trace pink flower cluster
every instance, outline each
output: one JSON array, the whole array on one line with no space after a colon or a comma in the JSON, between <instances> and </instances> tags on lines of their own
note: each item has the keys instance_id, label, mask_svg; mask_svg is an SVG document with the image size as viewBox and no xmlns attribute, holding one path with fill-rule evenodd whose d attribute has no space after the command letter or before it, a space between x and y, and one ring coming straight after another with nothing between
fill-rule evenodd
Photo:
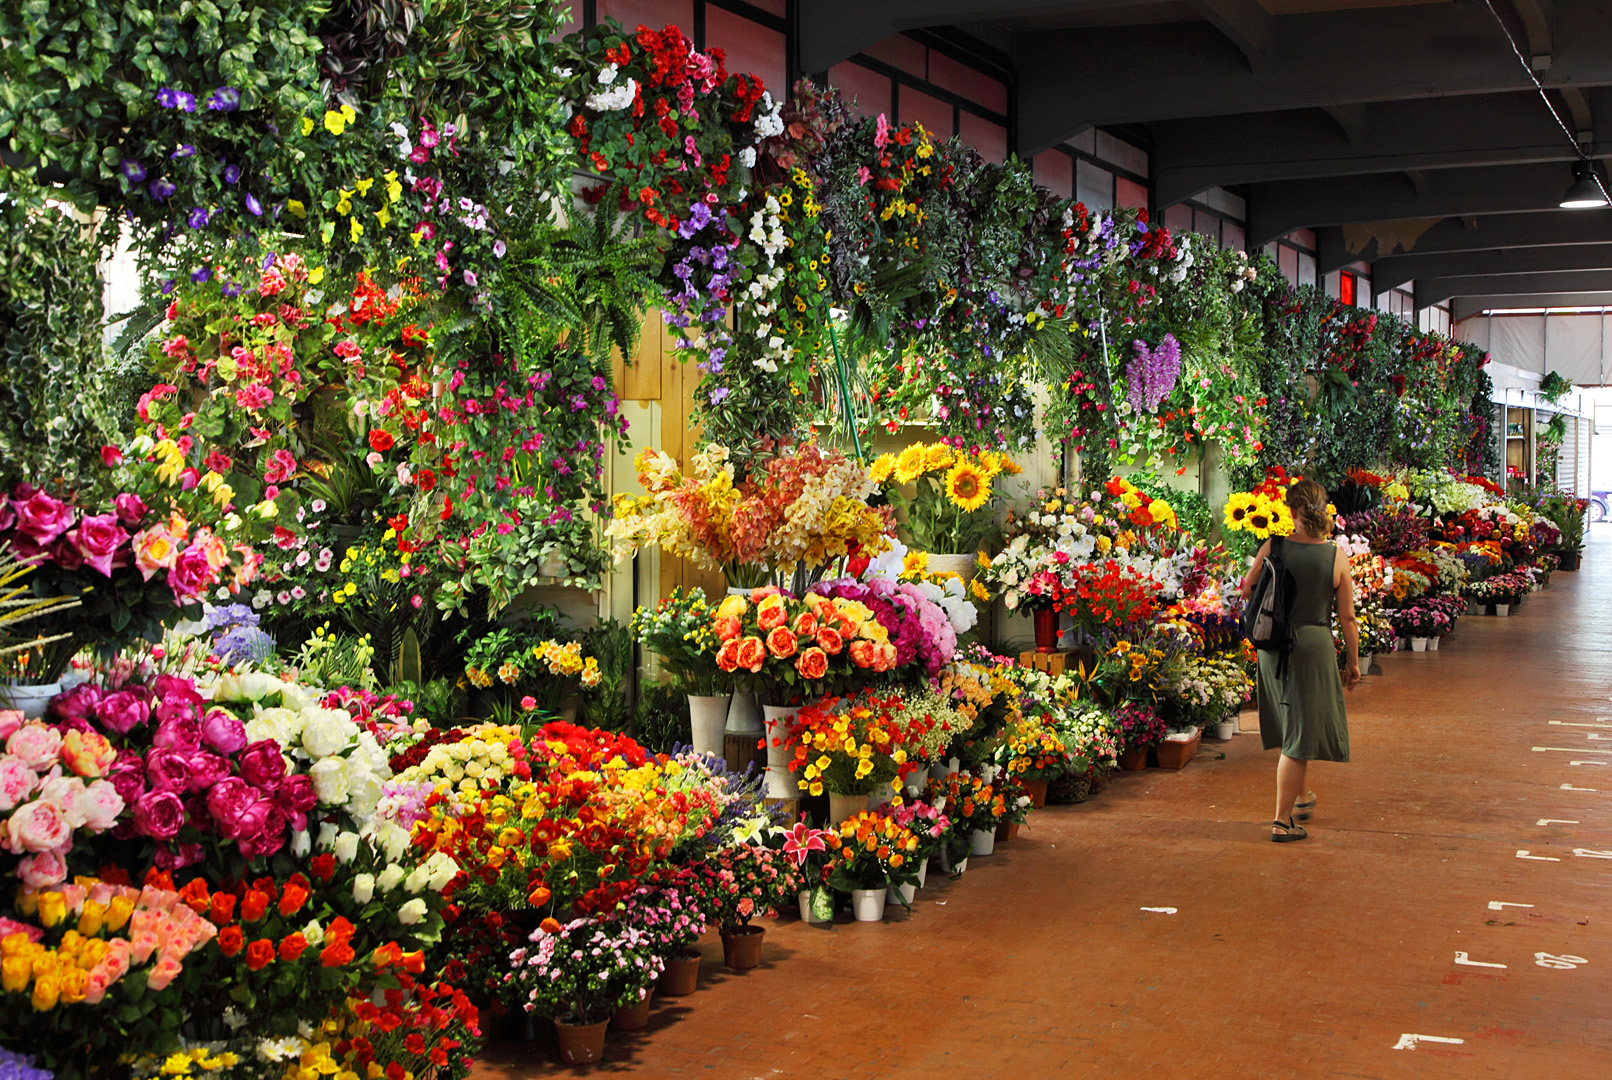
<instances>
[{"instance_id":1,"label":"pink flower cluster","mask_svg":"<svg viewBox=\"0 0 1612 1080\"><path fill-rule=\"evenodd\" d=\"M118 751L107 777L131 812L112 830L115 837L148 837L158 842L157 866L167 870L198 863L203 857L202 837L209 835L235 842L245 859L272 855L284 848L291 830L306 830L308 814L318 802L312 779L304 774L289 774L282 746L272 738L249 742L244 723L226 709L208 706L190 679L162 674L148 686L134 683L111 689L85 684L54 699L50 708L65 730L106 733Z\"/></svg>"},{"instance_id":2,"label":"pink flower cluster","mask_svg":"<svg viewBox=\"0 0 1612 1080\"><path fill-rule=\"evenodd\" d=\"M896 649L895 669L899 671L911 665L921 665L924 675L933 676L955 656L957 643L956 633L945 610L928 598L919 587L911 583L895 583L880 578L863 583L847 577L821 582L811 590L838 600L849 600L865 605L888 634L889 641Z\"/></svg>"},{"instance_id":3,"label":"pink flower cluster","mask_svg":"<svg viewBox=\"0 0 1612 1080\"><path fill-rule=\"evenodd\" d=\"M117 755L108 739L93 731L64 731L37 721L25 720L19 711L0 711L0 735L6 751L0 757L0 847L21 858L16 872L27 888L35 889L64 882L67 875L66 859L76 832L99 833L113 828L126 806L120 792L106 779Z\"/></svg>"}]
</instances>

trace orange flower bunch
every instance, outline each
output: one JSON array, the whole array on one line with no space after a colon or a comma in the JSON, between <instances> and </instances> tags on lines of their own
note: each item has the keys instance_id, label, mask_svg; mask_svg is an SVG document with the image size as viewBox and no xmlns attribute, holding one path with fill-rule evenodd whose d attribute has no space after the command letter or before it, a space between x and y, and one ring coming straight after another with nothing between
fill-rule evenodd
<instances>
[{"instance_id":1,"label":"orange flower bunch","mask_svg":"<svg viewBox=\"0 0 1612 1080\"><path fill-rule=\"evenodd\" d=\"M858 679L861 672L885 673L896 665L896 650L885 627L874 618L871 610L859 602L811 594L797 600L772 587L754 590L749 596L729 595L715 610L711 627L719 643L716 664L722 672L754 678L780 703L798 695L818 696L837 685Z\"/></svg>"},{"instance_id":2,"label":"orange flower bunch","mask_svg":"<svg viewBox=\"0 0 1612 1080\"><path fill-rule=\"evenodd\" d=\"M916 881L915 853L919 847L919 839L915 833L886 814L864 811L853 816L839 825L837 830L841 843L830 864L829 883L840 890L877 889Z\"/></svg>"},{"instance_id":3,"label":"orange flower bunch","mask_svg":"<svg viewBox=\"0 0 1612 1080\"><path fill-rule=\"evenodd\" d=\"M976 830L993 829L1008 813L1006 797L1000 786L968 772L950 773L943 779L931 779L926 790L925 801L935 805L939 799L946 799L944 806L956 832L963 837Z\"/></svg>"}]
</instances>

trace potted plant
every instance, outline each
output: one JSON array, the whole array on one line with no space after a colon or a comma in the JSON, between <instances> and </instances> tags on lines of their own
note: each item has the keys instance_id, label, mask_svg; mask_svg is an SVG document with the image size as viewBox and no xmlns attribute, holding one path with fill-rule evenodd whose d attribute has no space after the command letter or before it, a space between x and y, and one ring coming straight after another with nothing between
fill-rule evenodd
<instances>
[{"instance_id":1,"label":"potted plant","mask_svg":"<svg viewBox=\"0 0 1612 1080\"><path fill-rule=\"evenodd\" d=\"M914 885L900 887L902 901L910 905L913 892L927 885L928 861L941 850L952 829L952 822L942 806L919 799L908 799L890 810L890 815L896 823L906 828L916 837L918 842L909 861L915 867L916 881Z\"/></svg>"},{"instance_id":2,"label":"potted plant","mask_svg":"<svg viewBox=\"0 0 1612 1080\"><path fill-rule=\"evenodd\" d=\"M640 927L649 935L662 962L662 972L657 982L657 991L669 997L683 997L693 994L697 987L701 955L693 946L709 924L709 916L699 908L697 891L691 887L692 873L686 866L664 870L660 885L641 889L627 900L622 919Z\"/></svg>"},{"instance_id":3,"label":"potted plant","mask_svg":"<svg viewBox=\"0 0 1612 1080\"><path fill-rule=\"evenodd\" d=\"M716 657L721 643L712 627L713 614L702 589L695 588L686 593L679 587L653 608L639 607L632 616L631 629L636 639L657 656L679 690L688 696L694 749L704 753L722 755L725 726L732 696L733 676L718 667Z\"/></svg>"},{"instance_id":4,"label":"potted plant","mask_svg":"<svg viewBox=\"0 0 1612 1080\"><path fill-rule=\"evenodd\" d=\"M567 1064L588 1064L602 1059L606 1027L617 1010L636 1005L663 970L663 959L656 950L654 939L644 929L619 919L598 920L582 917L564 924L546 918L530 938L530 945L512 951L506 983L515 991L526 1012L551 1017L558 1033L561 1059Z\"/></svg>"},{"instance_id":5,"label":"potted plant","mask_svg":"<svg viewBox=\"0 0 1612 1080\"><path fill-rule=\"evenodd\" d=\"M1065 773L1071 767L1072 758L1057 734L1040 716L1017 715L999 732L992 756L993 763L1006 775L1013 778L1030 798L1035 809L1044 807L1049 783Z\"/></svg>"},{"instance_id":6,"label":"potted plant","mask_svg":"<svg viewBox=\"0 0 1612 1080\"><path fill-rule=\"evenodd\" d=\"M917 837L889 815L864 810L840 825L841 844L835 856L828 880L837 889L850 894L856 921L871 922L882 920L890 888L917 883L916 868L911 864L919 845Z\"/></svg>"},{"instance_id":7,"label":"potted plant","mask_svg":"<svg viewBox=\"0 0 1612 1080\"><path fill-rule=\"evenodd\" d=\"M783 839L783 852L794 864L800 879L798 899L801 920L808 923L824 923L832 920L835 906L832 891L828 883L828 877L841 845L840 835L836 829L813 829L802 820L787 830L777 828L774 833Z\"/></svg>"},{"instance_id":8,"label":"potted plant","mask_svg":"<svg viewBox=\"0 0 1612 1080\"><path fill-rule=\"evenodd\" d=\"M970 854L989 854L993 850L996 826L1009 813L1005 794L986 777L995 770L987 765L978 774L967 772L953 773L942 779L930 781L925 800L944 808L951 819L952 828L941 851L943 866L960 872Z\"/></svg>"},{"instance_id":9,"label":"potted plant","mask_svg":"<svg viewBox=\"0 0 1612 1080\"><path fill-rule=\"evenodd\" d=\"M985 850L975 847L976 854L990 854L994 849L994 842L1004 842L1017 836L1021 826L1026 823L1035 804L1032 796L1018 777L1001 770L995 777L995 785L1001 793L1004 803L1004 813L998 818L991 848Z\"/></svg>"},{"instance_id":10,"label":"potted plant","mask_svg":"<svg viewBox=\"0 0 1612 1080\"><path fill-rule=\"evenodd\" d=\"M1139 771L1145 768L1148 750L1163 738L1167 730L1163 720L1152 706L1138 701L1128 700L1120 704L1116 714L1116 729L1122 749L1118 758L1120 768L1126 771Z\"/></svg>"},{"instance_id":11,"label":"potted plant","mask_svg":"<svg viewBox=\"0 0 1612 1080\"><path fill-rule=\"evenodd\" d=\"M693 869L700 910L720 928L726 966L732 970L746 970L759 966L765 928L751 924L757 915L776 915L779 906L798 897L799 879L782 850L740 840L710 852Z\"/></svg>"}]
</instances>

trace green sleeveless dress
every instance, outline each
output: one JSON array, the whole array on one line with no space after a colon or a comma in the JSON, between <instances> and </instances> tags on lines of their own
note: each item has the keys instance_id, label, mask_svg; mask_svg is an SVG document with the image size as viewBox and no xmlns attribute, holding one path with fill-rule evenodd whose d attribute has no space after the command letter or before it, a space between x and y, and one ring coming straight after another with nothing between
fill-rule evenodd
<instances>
[{"instance_id":1,"label":"green sleeveless dress","mask_svg":"<svg viewBox=\"0 0 1612 1080\"><path fill-rule=\"evenodd\" d=\"M1334 543L1307 544L1283 541L1282 555L1295 583L1293 606L1296 640L1282 678L1277 677L1279 655L1260 650L1257 696L1262 742L1266 750L1279 748L1285 756L1296 759L1347 762L1350 758L1346 713L1331 627L1334 596L1333 577L1336 555Z\"/></svg>"}]
</instances>

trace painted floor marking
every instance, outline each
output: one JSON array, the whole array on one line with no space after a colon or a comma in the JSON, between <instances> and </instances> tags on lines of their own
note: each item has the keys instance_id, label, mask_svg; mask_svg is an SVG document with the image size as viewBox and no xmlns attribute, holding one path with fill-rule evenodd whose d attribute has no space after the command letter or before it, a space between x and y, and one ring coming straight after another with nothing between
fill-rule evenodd
<instances>
[{"instance_id":1,"label":"painted floor marking","mask_svg":"<svg viewBox=\"0 0 1612 1080\"><path fill-rule=\"evenodd\" d=\"M1570 970L1589 962L1584 958L1571 955L1558 955L1541 952L1535 952L1535 965L1556 970Z\"/></svg>"},{"instance_id":2,"label":"painted floor marking","mask_svg":"<svg viewBox=\"0 0 1612 1080\"><path fill-rule=\"evenodd\" d=\"M1601 722L1585 723L1569 722L1557 720L1552 720L1547 723L1553 726L1584 727L1612 727L1612 724Z\"/></svg>"},{"instance_id":3,"label":"painted floor marking","mask_svg":"<svg viewBox=\"0 0 1612 1080\"><path fill-rule=\"evenodd\" d=\"M1401 1035L1399 1040L1392 1049L1399 1050L1414 1050L1419 1042L1455 1045L1463 1044L1464 1040L1460 1038L1445 1037L1406 1033Z\"/></svg>"},{"instance_id":4,"label":"painted floor marking","mask_svg":"<svg viewBox=\"0 0 1612 1080\"><path fill-rule=\"evenodd\" d=\"M1603 766L1612 765L1612 762L1600 760L1570 760L1569 764L1573 766Z\"/></svg>"},{"instance_id":5,"label":"painted floor marking","mask_svg":"<svg viewBox=\"0 0 1612 1080\"><path fill-rule=\"evenodd\" d=\"M1586 733L1587 740L1612 740L1612 734L1603 734L1599 732L1592 731Z\"/></svg>"},{"instance_id":6,"label":"painted floor marking","mask_svg":"<svg viewBox=\"0 0 1612 1080\"><path fill-rule=\"evenodd\" d=\"M1529 849L1519 849L1516 853L1516 858L1539 861L1562 861L1558 858L1554 857L1546 857L1531 855Z\"/></svg>"},{"instance_id":7,"label":"painted floor marking","mask_svg":"<svg viewBox=\"0 0 1612 1080\"><path fill-rule=\"evenodd\" d=\"M1572 754L1583 753L1612 754L1612 749L1582 748L1568 748L1535 746L1531 748L1535 752L1564 752Z\"/></svg>"},{"instance_id":8,"label":"painted floor marking","mask_svg":"<svg viewBox=\"0 0 1612 1080\"><path fill-rule=\"evenodd\" d=\"M1467 951L1455 951L1454 956L1454 964L1473 967L1504 969L1508 966L1502 963L1490 963L1470 960Z\"/></svg>"},{"instance_id":9,"label":"painted floor marking","mask_svg":"<svg viewBox=\"0 0 1612 1080\"><path fill-rule=\"evenodd\" d=\"M1612 851L1595 849L1574 848L1573 852L1575 856L1605 859L1612 859Z\"/></svg>"},{"instance_id":10,"label":"painted floor marking","mask_svg":"<svg viewBox=\"0 0 1612 1080\"><path fill-rule=\"evenodd\" d=\"M1143 907L1139 910L1146 912L1158 913L1171 915L1176 914L1178 909L1174 907Z\"/></svg>"},{"instance_id":11,"label":"painted floor marking","mask_svg":"<svg viewBox=\"0 0 1612 1080\"><path fill-rule=\"evenodd\" d=\"M1599 789L1576 787L1568 783L1564 783L1559 786L1559 790L1570 791L1576 791L1595 792Z\"/></svg>"},{"instance_id":12,"label":"painted floor marking","mask_svg":"<svg viewBox=\"0 0 1612 1080\"><path fill-rule=\"evenodd\" d=\"M1553 824L1575 824L1582 823L1576 820L1542 818L1537 820L1536 825L1543 826Z\"/></svg>"},{"instance_id":13,"label":"painted floor marking","mask_svg":"<svg viewBox=\"0 0 1612 1080\"><path fill-rule=\"evenodd\" d=\"M1501 911L1507 907L1530 908L1535 906L1530 904L1494 901L1490 901L1488 904L1488 910Z\"/></svg>"}]
</instances>

